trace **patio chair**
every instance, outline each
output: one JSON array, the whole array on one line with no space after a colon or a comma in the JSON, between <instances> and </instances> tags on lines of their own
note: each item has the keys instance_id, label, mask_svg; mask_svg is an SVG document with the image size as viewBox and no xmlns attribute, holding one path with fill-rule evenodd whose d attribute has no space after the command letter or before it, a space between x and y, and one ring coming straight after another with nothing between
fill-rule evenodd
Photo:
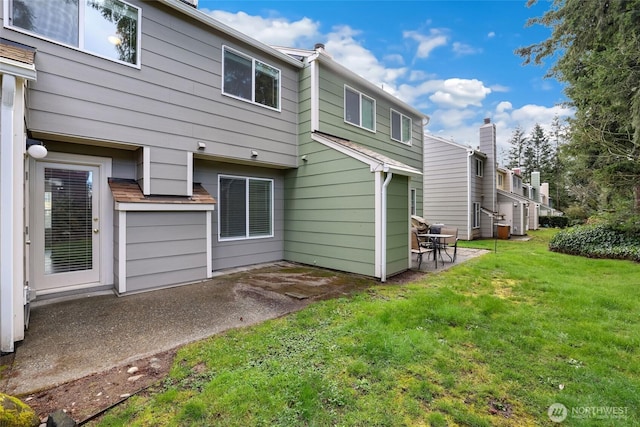
<instances>
[{"instance_id":1,"label":"patio chair","mask_svg":"<svg viewBox=\"0 0 640 427\"><path fill-rule=\"evenodd\" d=\"M455 262L457 255L458 231L457 227L443 225L440 229L440 234L454 235L453 237L445 238L441 238L439 242L440 248L444 250L451 260L451 262ZM446 249L453 248L453 256L450 255Z\"/></svg>"},{"instance_id":2,"label":"patio chair","mask_svg":"<svg viewBox=\"0 0 640 427\"><path fill-rule=\"evenodd\" d=\"M437 258L434 252L435 248L431 246L426 246L421 242L417 232L414 228L411 233L412 234L411 245L411 253L417 255L418 265L419 270L421 265L423 255L426 254L434 253L435 268L437 268Z\"/></svg>"}]
</instances>

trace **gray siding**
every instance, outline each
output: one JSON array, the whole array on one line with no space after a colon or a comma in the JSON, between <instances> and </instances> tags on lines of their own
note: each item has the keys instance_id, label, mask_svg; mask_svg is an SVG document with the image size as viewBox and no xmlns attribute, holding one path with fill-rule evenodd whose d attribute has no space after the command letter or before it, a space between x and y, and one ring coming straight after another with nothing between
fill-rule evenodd
<instances>
[{"instance_id":1,"label":"gray siding","mask_svg":"<svg viewBox=\"0 0 640 427\"><path fill-rule=\"evenodd\" d=\"M157 2L130 1L142 7L141 68L136 69L4 28L3 37L36 47L37 82L29 86L29 107L28 128L37 136L56 134L72 138L196 152L198 140L207 143L203 153L222 158L247 160L252 149L259 151L259 161L284 167L295 166L297 150L297 90L298 82L297 69L276 57L271 57L188 18ZM221 94L221 48L225 44L282 70L281 111L275 111L226 96ZM172 168L161 162L151 168L157 179L179 180L176 176L185 171ZM151 183L151 187L184 194L184 186L163 181L159 184ZM152 149L152 163L155 156Z\"/></svg>"},{"instance_id":2,"label":"gray siding","mask_svg":"<svg viewBox=\"0 0 640 427\"><path fill-rule=\"evenodd\" d=\"M246 177L274 179L274 237L231 241L218 241L218 214L220 210L218 205L212 216L212 258L214 271L241 266L282 260L284 256L283 227L284 229L283 172L277 170L219 163L198 159L194 161L194 181L202 184L209 193L218 199L218 178L219 174L242 176Z\"/></svg>"},{"instance_id":3,"label":"gray siding","mask_svg":"<svg viewBox=\"0 0 640 427\"><path fill-rule=\"evenodd\" d=\"M449 143L427 135L425 139L424 170L424 217L428 223L442 223L459 228L459 238L466 240L473 237L467 234L470 227L472 205L469 205L468 195L469 179L468 172L469 158L466 147L453 143Z\"/></svg>"},{"instance_id":4,"label":"gray siding","mask_svg":"<svg viewBox=\"0 0 640 427\"><path fill-rule=\"evenodd\" d=\"M207 278L206 241L206 212L127 212L126 281L127 292L136 291L181 283L187 283Z\"/></svg>"},{"instance_id":5,"label":"gray siding","mask_svg":"<svg viewBox=\"0 0 640 427\"><path fill-rule=\"evenodd\" d=\"M285 187L285 259L296 262L371 276L375 276L375 215L374 176L364 164L315 141L311 141L304 145L309 161L298 169L289 171L286 176ZM409 226L405 224L405 237Z\"/></svg>"},{"instance_id":6,"label":"gray siding","mask_svg":"<svg viewBox=\"0 0 640 427\"><path fill-rule=\"evenodd\" d=\"M68 143L57 141L43 140L49 152L55 152L84 155L111 158L112 162L112 177L128 179L135 179L137 167L136 164L136 152L127 150L120 150L112 148L97 146L91 146L80 144Z\"/></svg>"},{"instance_id":7,"label":"gray siding","mask_svg":"<svg viewBox=\"0 0 640 427\"><path fill-rule=\"evenodd\" d=\"M187 158L187 153L182 150L169 149L156 147L150 148L150 194L159 195L187 195L187 179L188 175Z\"/></svg>"}]
</instances>

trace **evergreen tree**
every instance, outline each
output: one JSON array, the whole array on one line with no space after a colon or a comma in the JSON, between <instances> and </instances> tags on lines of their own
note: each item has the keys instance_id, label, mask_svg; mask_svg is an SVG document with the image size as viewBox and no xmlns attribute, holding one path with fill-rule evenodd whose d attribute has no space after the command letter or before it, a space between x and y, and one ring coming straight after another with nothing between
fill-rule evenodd
<instances>
[{"instance_id":1,"label":"evergreen tree","mask_svg":"<svg viewBox=\"0 0 640 427\"><path fill-rule=\"evenodd\" d=\"M524 131L520 126L517 126L508 142L511 146L507 155L507 163L506 167L510 169L521 167L524 165L525 152L527 141Z\"/></svg>"},{"instance_id":2,"label":"evergreen tree","mask_svg":"<svg viewBox=\"0 0 640 427\"><path fill-rule=\"evenodd\" d=\"M600 209L624 206L625 200L640 213L640 0L601 1L597 0L554 0L550 9L541 17L531 19L527 25L539 24L552 28L551 36L542 42L519 49L515 52L525 59L524 63L541 63L546 59L557 59L547 75L567 84L565 91L577 111L571 122L570 150L574 159L584 167L593 168L588 188L598 187L600 193L610 195L598 205ZM529 4L535 4L537 0L529 0ZM586 171L573 170L582 174Z\"/></svg>"},{"instance_id":3,"label":"evergreen tree","mask_svg":"<svg viewBox=\"0 0 640 427\"><path fill-rule=\"evenodd\" d=\"M525 176L530 180L531 172L540 171L542 181L548 180L551 174L553 167L552 163L553 159L553 150L550 144L549 139L540 124L536 123L526 143L524 154L524 164Z\"/></svg>"}]
</instances>

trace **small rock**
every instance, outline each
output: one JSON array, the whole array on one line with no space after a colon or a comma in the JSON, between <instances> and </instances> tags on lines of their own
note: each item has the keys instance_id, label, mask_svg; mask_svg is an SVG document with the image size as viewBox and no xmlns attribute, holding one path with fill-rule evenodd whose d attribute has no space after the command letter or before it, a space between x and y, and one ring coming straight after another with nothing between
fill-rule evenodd
<instances>
[{"instance_id":1,"label":"small rock","mask_svg":"<svg viewBox=\"0 0 640 427\"><path fill-rule=\"evenodd\" d=\"M122 394L118 397L122 398L126 398L130 397L130 394L128 393L124 393L126 394Z\"/></svg>"},{"instance_id":2,"label":"small rock","mask_svg":"<svg viewBox=\"0 0 640 427\"><path fill-rule=\"evenodd\" d=\"M127 379L127 381L131 382L135 382L136 381L145 375L140 374L138 375L132 376Z\"/></svg>"},{"instance_id":3,"label":"small rock","mask_svg":"<svg viewBox=\"0 0 640 427\"><path fill-rule=\"evenodd\" d=\"M46 427L74 427L78 424L64 411L62 410L58 410L48 416Z\"/></svg>"},{"instance_id":4,"label":"small rock","mask_svg":"<svg viewBox=\"0 0 640 427\"><path fill-rule=\"evenodd\" d=\"M139 371L139 368L134 366L135 367L130 367L127 371L128 374L133 374Z\"/></svg>"},{"instance_id":5,"label":"small rock","mask_svg":"<svg viewBox=\"0 0 640 427\"><path fill-rule=\"evenodd\" d=\"M100 392L96 394L96 397L99 397L104 393Z\"/></svg>"},{"instance_id":6,"label":"small rock","mask_svg":"<svg viewBox=\"0 0 640 427\"><path fill-rule=\"evenodd\" d=\"M150 368L157 372L158 371L160 371L162 367L161 368L161 364L157 362L154 362L149 365Z\"/></svg>"}]
</instances>

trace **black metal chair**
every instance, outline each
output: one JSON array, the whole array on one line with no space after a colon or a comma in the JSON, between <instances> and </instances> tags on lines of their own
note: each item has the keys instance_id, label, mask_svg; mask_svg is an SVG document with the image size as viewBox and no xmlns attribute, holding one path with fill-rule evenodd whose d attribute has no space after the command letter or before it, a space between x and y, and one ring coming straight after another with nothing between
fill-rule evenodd
<instances>
[{"instance_id":1,"label":"black metal chair","mask_svg":"<svg viewBox=\"0 0 640 427\"><path fill-rule=\"evenodd\" d=\"M418 265L419 270L421 265L423 255L426 254L434 253L435 268L437 268L437 258L435 255L435 249L432 245L430 246L425 245L425 242L421 242L419 237L417 231L412 231L412 236L411 253L417 255Z\"/></svg>"}]
</instances>

